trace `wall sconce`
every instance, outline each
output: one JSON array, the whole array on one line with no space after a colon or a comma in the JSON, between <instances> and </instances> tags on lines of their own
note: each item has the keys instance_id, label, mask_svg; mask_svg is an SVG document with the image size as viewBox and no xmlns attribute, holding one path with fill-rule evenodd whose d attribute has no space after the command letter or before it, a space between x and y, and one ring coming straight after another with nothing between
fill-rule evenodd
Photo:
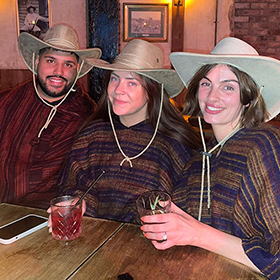
<instances>
[{"instance_id":1,"label":"wall sconce","mask_svg":"<svg viewBox=\"0 0 280 280\"><path fill-rule=\"evenodd\" d=\"M174 2L174 6L177 6L178 7L183 5L181 0L175 0Z\"/></svg>"}]
</instances>

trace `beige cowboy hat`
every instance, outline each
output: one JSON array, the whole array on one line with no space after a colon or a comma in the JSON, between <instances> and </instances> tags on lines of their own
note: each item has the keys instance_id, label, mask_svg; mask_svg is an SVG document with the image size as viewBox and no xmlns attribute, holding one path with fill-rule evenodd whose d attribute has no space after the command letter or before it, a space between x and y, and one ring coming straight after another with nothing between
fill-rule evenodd
<instances>
[{"instance_id":1,"label":"beige cowboy hat","mask_svg":"<svg viewBox=\"0 0 280 280\"><path fill-rule=\"evenodd\" d=\"M36 74L36 70L33 66L33 54L35 54L35 60L39 50L44 48L49 47L69 52L73 52L77 54L84 63L78 78L82 77L92 69L92 65L89 64L85 59L89 57L100 58L102 53L100 49L96 48L86 49L80 50L79 47L77 35L73 29L65 25L55 25L47 31L43 40L41 40L34 36L26 32L21 33L18 38L18 47L21 55L24 61L28 68Z\"/></svg>"},{"instance_id":2,"label":"beige cowboy hat","mask_svg":"<svg viewBox=\"0 0 280 280\"><path fill-rule=\"evenodd\" d=\"M111 64L103 60L90 58L86 60L96 67L108 70L127 71L131 71L147 77L163 85L163 86L170 97L174 97L180 93L183 90L184 86L181 80L175 71L170 69L163 69L163 54L160 48L144 40L138 39L134 39L127 43L127 44L122 51L115 59Z\"/></svg>"},{"instance_id":3,"label":"beige cowboy hat","mask_svg":"<svg viewBox=\"0 0 280 280\"><path fill-rule=\"evenodd\" d=\"M231 65L245 72L252 77L259 87L262 88L261 93L265 101L267 109L270 115L269 119L274 118L280 111L280 92L279 88L280 74L280 61L269 57L261 56L258 53L252 46L237 38L232 37L228 37L221 40L214 48L209 55L183 52L175 52L170 54L170 60L176 70L184 83L186 87L187 87L190 80L200 67L206 64L211 64L215 63Z\"/></svg>"}]
</instances>

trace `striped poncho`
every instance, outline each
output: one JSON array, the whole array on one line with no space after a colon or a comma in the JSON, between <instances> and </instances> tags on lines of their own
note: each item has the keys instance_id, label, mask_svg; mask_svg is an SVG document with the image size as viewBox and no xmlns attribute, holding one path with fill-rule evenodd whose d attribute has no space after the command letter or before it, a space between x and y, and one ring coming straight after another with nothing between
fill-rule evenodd
<instances>
[{"instance_id":1,"label":"striped poncho","mask_svg":"<svg viewBox=\"0 0 280 280\"><path fill-rule=\"evenodd\" d=\"M86 128L75 142L73 146L59 184L62 193L66 194L80 194L85 191L104 169L105 174L90 193L86 196L87 208L86 214L96 217L134 223L140 223L136 208L136 200L139 195L147 191L154 190L162 190L172 194L172 186L177 182L180 172L193 153L188 147L184 146L177 141L158 132L157 135L151 145L145 153L132 161L133 166L131 170L129 163L125 161L121 170L120 163L124 159L117 146L110 123L99 120L93 122ZM136 155L142 151L150 141L154 132L154 128L148 122L142 122L129 128L122 125L119 121L115 120L115 127L120 145L127 156L131 157Z\"/></svg>"},{"instance_id":2,"label":"striped poncho","mask_svg":"<svg viewBox=\"0 0 280 280\"><path fill-rule=\"evenodd\" d=\"M240 238L245 252L249 258L263 273L271 279L280 279L280 129L269 125L263 124L253 129L242 129L226 142L222 148L215 151L210 159L211 173L211 202L209 211L207 207L207 186L205 188L201 221L215 228ZM194 217L198 218L201 183L201 174L202 154L197 153L185 169L174 191L173 201L181 208ZM218 142L212 141L208 146L207 150L211 149ZM205 186L208 184L205 178Z\"/></svg>"},{"instance_id":3,"label":"striped poncho","mask_svg":"<svg viewBox=\"0 0 280 280\"><path fill-rule=\"evenodd\" d=\"M77 88L76 92L72 92L65 102L59 106L56 114L46 130L44 129L39 140L38 135L40 130L45 123L51 108L40 101L35 92L32 81L13 89L0 92L0 202L4 202L48 209L50 201L56 194L57 180L64 161L72 146L76 132L80 127L85 118L94 110L94 103L88 96L83 94L81 88Z\"/></svg>"}]
</instances>

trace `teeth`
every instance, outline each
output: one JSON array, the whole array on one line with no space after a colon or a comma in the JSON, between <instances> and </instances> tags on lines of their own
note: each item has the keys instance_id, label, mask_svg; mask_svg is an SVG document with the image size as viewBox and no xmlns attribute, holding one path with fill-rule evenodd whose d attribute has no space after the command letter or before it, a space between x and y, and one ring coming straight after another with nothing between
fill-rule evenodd
<instances>
[{"instance_id":1,"label":"teeth","mask_svg":"<svg viewBox=\"0 0 280 280\"><path fill-rule=\"evenodd\" d=\"M207 106L208 109L214 111L220 111L223 109L219 108L215 108L210 106Z\"/></svg>"},{"instance_id":2,"label":"teeth","mask_svg":"<svg viewBox=\"0 0 280 280\"><path fill-rule=\"evenodd\" d=\"M53 82L62 82L62 79L55 78L51 78L49 79Z\"/></svg>"}]
</instances>

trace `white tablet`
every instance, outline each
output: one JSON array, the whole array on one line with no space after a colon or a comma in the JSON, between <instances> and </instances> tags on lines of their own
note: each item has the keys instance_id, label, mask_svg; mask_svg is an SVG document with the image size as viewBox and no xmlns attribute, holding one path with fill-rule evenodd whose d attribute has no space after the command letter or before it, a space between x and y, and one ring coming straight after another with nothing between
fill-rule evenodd
<instances>
[{"instance_id":1,"label":"white tablet","mask_svg":"<svg viewBox=\"0 0 280 280\"><path fill-rule=\"evenodd\" d=\"M0 243L5 244L9 244L23 237L32 233L37 230L47 226L48 219L45 217L39 216L34 214L30 214L21 218L11 222L1 227L0 228Z\"/></svg>"}]
</instances>

